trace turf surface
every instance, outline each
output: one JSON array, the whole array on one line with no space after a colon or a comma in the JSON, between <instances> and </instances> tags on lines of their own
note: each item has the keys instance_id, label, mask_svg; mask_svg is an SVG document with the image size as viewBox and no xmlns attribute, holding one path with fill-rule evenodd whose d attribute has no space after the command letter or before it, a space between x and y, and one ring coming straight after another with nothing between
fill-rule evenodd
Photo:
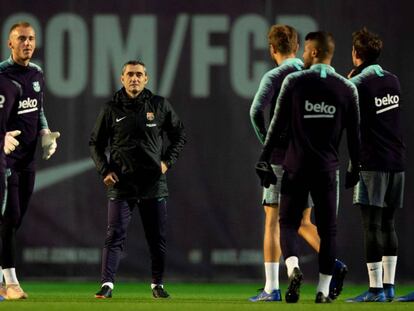
<instances>
[{"instance_id":1,"label":"turf surface","mask_svg":"<svg viewBox=\"0 0 414 311\"><path fill-rule=\"evenodd\" d=\"M18 311L23 310L38 311L69 310L73 311L80 310L92 311L97 310L103 311L107 310L116 311L132 310L137 311L154 310L158 311L171 310L183 311L260 310L272 310L283 311L304 310L308 311L328 309L333 310L414 310L414 303L361 303L355 304L345 303L343 299L355 296L366 290L366 286L348 284L341 296L332 304L321 305L314 303L315 285L306 284L302 286L300 301L296 304L287 304L283 302L271 303L267 302L251 303L246 299L254 294L258 284L219 284L207 283L203 284L185 283L171 283L166 288L172 296L172 299L158 300L153 299L148 284L138 283L117 283L113 299L95 299L94 294L99 288L98 283L60 282L25 282L21 285L29 295L29 299L16 301L5 301L0 303L0 310ZM414 290L414 286L399 286L396 293L402 295ZM282 288L282 293L286 288L286 284Z\"/></svg>"}]
</instances>

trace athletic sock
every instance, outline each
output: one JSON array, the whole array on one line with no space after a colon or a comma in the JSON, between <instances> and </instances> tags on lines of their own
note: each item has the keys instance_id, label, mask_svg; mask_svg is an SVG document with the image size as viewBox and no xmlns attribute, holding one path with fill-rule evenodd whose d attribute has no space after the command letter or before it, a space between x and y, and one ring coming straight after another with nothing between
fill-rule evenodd
<instances>
[{"instance_id":1,"label":"athletic sock","mask_svg":"<svg viewBox=\"0 0 414 311\"><path fill-rule=\"evenodd\" d=\"M163 288L163 284L159 284L151 283L151 289L153 289L157 286L161 286L159 287Z\"/></svg>"},{"instance_id":2,"label":"athletic sock","mask_svg":"<svg viewBox=\"0 0 414 311\"><path fill-rule=\"evenodd\" d=\"M394 284L395 280L395 275L397 263L397 256L383 256L382 258L383 272L384 272L383 283L390 284Z\"/></svg>"},{"instance_id":3,"label":"athletic sock","mask_svg":"<svg viewBox=\"0 0 414 311\"><path fill-rule=\"evenodd\" d=\"M19 282L16 275L16 271L15 268L6 268L8 269L3 269L3 273L6 285L13 284L19 284Z\"/></svg>"},{"instance_id":4,"label":"athletic sock","mask_svg":"<svg viewBox=\"0 0 414 311\"><path fill-rule=\"evenodd\" d=\"M3 270L1 266L0 267L0 287L3 283Z\"/></svg>"},{"instance_id":5,"label":"athletic sock","mask_svg":"<svg viewBox=\"0 0 414 311\"><path fill-rule=\"evenodd\" d=\"M112 291L114 288L114 284L111 282L106 282L102 284L101 287L108 286L111 288Z\"/></svg>"},{"instance_id":6,"label":"athletic sock","mask_svg":"<svg viewBox=\"0 0 414 311\"><path fill-rule=\"evenodd\" d=\"M286 263L288 277L290 277L292 274L295 267L299 268L298 259L298 257L294 256L290 256L289 258L285 259L285 265Z\"/></svg>"},{"instance_id":7,"label":"athletic sock","mask_svg":"<svg viewBox=\"0 0 414 311\"><path fill-rule=\"evenodd\" d=\"M329 288L332 277L332 275L328 275L320 273L319 274L319 281L317 287L317 293L322 292L325 297L328 297L329 293Z\"/></svg>"},{"instance_id":8,"label":"athletic sock","mask_svg":"<svg viewBox=\"0 0 414 311\"><path fill-rule=\"evenodd\" d=\"M382 262L374 262L370 263L367 263L367 267L368 271L370 288L383 288L382 275L383 271L382 266Z\"/></svg>"},{"instance_id":9,"label":"athletic sock","mask_svg":"<svg viewBox=\"0 0 414 311\"><path fill-rule=\"evenodd\" d=\"M264 263L265 269L265 273L266 281L264 289L266 293L270 294L273 290L275 290L279 289L279 262L266 262Z\"/></svg>"}]
</instances>

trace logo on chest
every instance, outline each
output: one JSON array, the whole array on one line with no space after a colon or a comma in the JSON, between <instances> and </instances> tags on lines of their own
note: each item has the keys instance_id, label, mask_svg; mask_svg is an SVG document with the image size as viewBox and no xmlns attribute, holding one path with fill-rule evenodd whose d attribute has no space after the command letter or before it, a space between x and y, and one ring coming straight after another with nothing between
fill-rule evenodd
<instances>
[{"instance_id":1,"label":"logo on chest","mask_svg":"<svg viewBox=\"0 0 414 311\"><path fill-rule=\"evenodd\" d=\"M40 92L40 90L41 90L39 81L35 81L31 84L33 85L33 90L36 92Z\"/></svg>"},{"instance_id":2,"label":"logo on chest","mask_svg":"<svg viewBox=\"0 0 414 311\"><path fill-rule=\"evenodd\" d=\"M19 101L18 111L17 114L23 114L31 112L38 110L38 103L37 99L33 99L29 97L27 99Z\"/></svg>"},{"instance_id":3,"label":"logo on chest","mask_svg":"<svg viewBox=\"0 0 414 311\"><path fill-rule=\"evenodd\" d=\"M154 121L155 117L155 114L152 112L147 112L146 115L146 119L150 122ZM158 125L154 123L147 123L146 126L149 127L155 127Z\"/></svg>"}]
</instances>

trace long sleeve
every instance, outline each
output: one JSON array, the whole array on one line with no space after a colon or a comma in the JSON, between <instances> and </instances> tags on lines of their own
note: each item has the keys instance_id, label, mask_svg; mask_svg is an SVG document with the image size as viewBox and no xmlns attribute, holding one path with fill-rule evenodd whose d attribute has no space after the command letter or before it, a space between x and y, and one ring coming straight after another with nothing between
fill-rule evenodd
<instances>
[{"instance_id":1,"label":"long sleeve","mask_svg":"<svg viewBox=\"0 0 414 311\"><path fill-rule=\"evenodd\" d=\"M275 90L272 82L269 76L269 74L265 74L262 79L260 83L259 88L253 100L250 110L250 117L252 125L259 140L263 144L265 140L267 132L266 128L265 123L264 111L266 107L270 105L274 99L275 94Z\"/></svg>"},{"instance_id":2,"label":"long sleeve","mask_svg":"<svg viewBox=\"0 0 414 311\"><path fill-rule=\"evenodd\" d=\"M287 77L283 83L276 104L275 110L268 131L264 145L261 160L265 161L269 161L273 150L276 147L285 148L288 140L289 130L289 124L291 117L291 109L292 105L291 100L291 92L289 82L290 81Z\"/></svg>"},{"instance_id":3,"label":"long sleeve","mask_svg":"<svg viewBox=\"0 0 414 311\"><path fill-rule=\"evenodd\" d=\"M166 118L162 129L166 132L168 139L170 143L167 148L163 155L162 160L170 167L177 161L179 154L183 148L186 142L186 136L183 123L182 123L172 107L169 102L165 99Z\"/></svg>"},{"instance_id":4,"label":"long sleeve","mask_svg":"<svg viewBox=\"0 0 414 311\"><path fill-rule=\"evenodd\" d=\"M95 164L98 173L104 176L109 172L109 164L106 156L105 151L108 145L110 136L110 129L108 123L107 109L103 108L100 112L98 116L91 134L89 143L91 156Z\"/></svg>"},{"instance_id":5,"label":"long sleeve","mask_svg":"<svg viewBox=\"0 0 414 311\"><path fill-rule=\"evenodd\" d=\"M346 125L347 135L347 141L349 153L350 158L352 166L357 167L360 163L360 147L361 143L360 136L360 119L359 102L357 89L354 86L353 95L349 108L349 112L347 115L347 121Z\"/></svg>"}]
</instances>

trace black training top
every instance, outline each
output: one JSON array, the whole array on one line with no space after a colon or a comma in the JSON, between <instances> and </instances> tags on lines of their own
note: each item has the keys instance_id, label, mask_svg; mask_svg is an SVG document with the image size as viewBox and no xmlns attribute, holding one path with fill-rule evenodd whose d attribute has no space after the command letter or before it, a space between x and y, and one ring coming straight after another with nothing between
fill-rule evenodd
<instances>
[{"instance_id":1,"label":"black training top","mask_svg":"<svg viewBox=\"0 0 414 311\"><path fill-rule=\"evenodd\" d=\"M360 106L361 122L361 165L363 170L376 171L404 171L406 162L405 146L403 141L401 115L401 93L399 80L396 76L389 72L384 70L378 65L374 64L366 67L357 75L351 79L358 89Z\"/></svg>"},{"instance_id":2,"label":"black training top","mask_svg":"<svg viewBox=\"0 0 414 311\"><path fill-rule=\"evenodd\" d=\"M359 132L359 118L358 95L355 86L343 77L337 74L331 66L323 64L315 64L310 69L290 74L285 78L278 98L274 115L266 138L262 160L267 160L272 149L279 145L288 145L283 165L286 171L295 172L300 170L315 171L323 171L336 170L339 166L338 150L343 129L347 128L348 147L352 164L358 166L360 141Z\"/></svg>"}]
</instances>

